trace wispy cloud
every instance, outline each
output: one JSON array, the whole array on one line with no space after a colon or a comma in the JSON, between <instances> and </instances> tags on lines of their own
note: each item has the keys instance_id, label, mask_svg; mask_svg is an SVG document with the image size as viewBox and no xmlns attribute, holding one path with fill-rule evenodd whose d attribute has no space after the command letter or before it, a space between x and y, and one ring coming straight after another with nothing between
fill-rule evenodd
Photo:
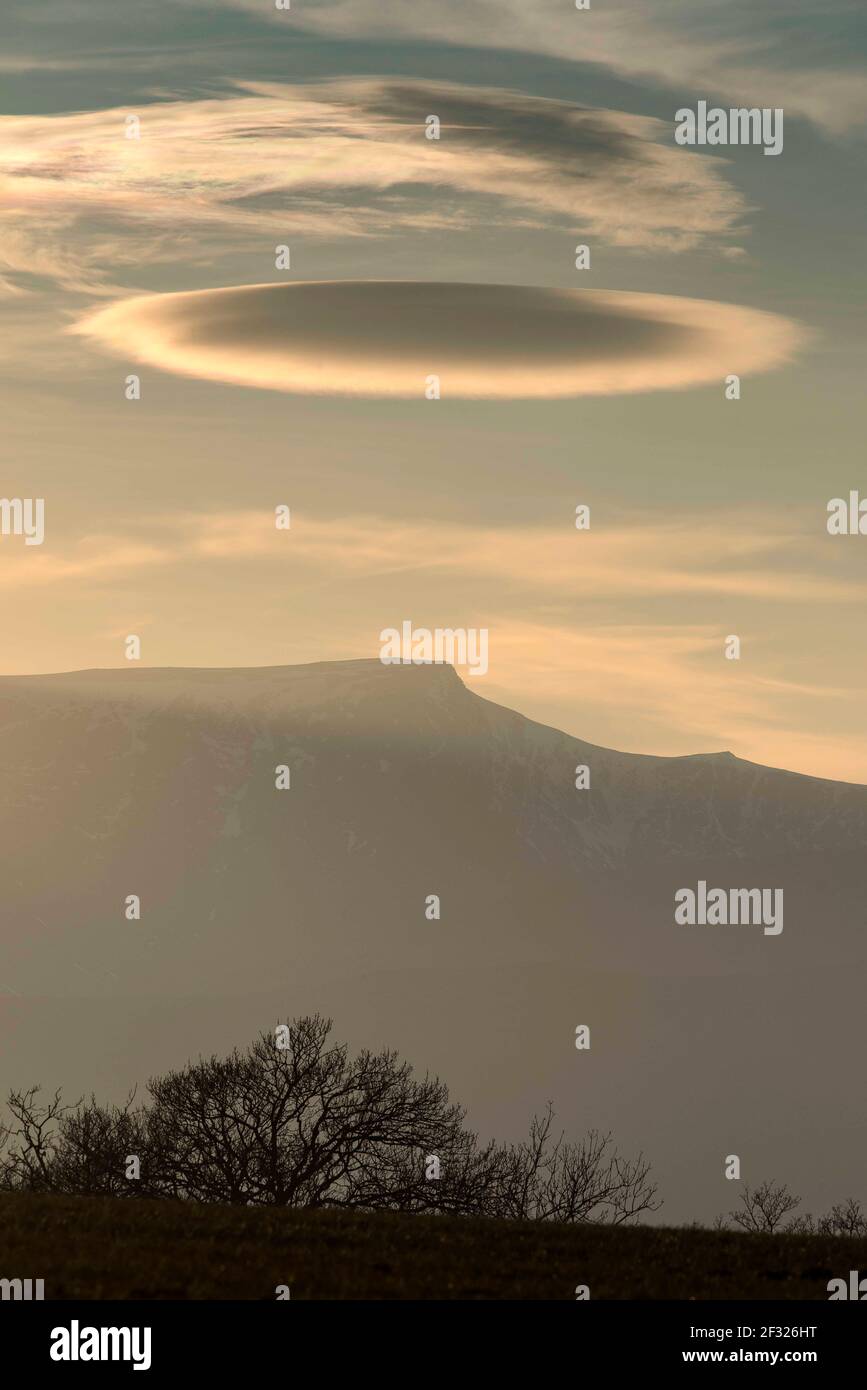
<instances>
[{"instance_id":1,"label":"wispy cloud","mask_svg":"<svg viewBox=\"0 0 867 1390\"><path fill-rule=\"evenodd\" d=\"M862 0L642 0L593 0L590 10L578 11L571 0L437 0L433 5L397 0L294 0L291 9L278 9L272 0L155 0L123 7L121 23L117 0L66 1L52 10L50 26L33 0L4 0L10 31L0 62L0 71L134 72L164 80L165 72L184 70L221 77L243 53L245 74L273 68L272 57L293 47L300 36L317 35L345 45L386 43L408 50L455 45L550 56L559 61L593 65L610 74L684 96L716 95L739 104L780 106L834 134L857 129L867 121L867 89L864 59L867 17Z\"/></svg>"},{"instance_id":2,"label":"wispy cloud","mask_svg":"<svg viewBox=\"0 0 867 1390\"><path fill-rule=\"evenodd\" d=\"M622 76L669 88L686 96L716 94L747 105L780 106L836 134L863 126L867 118L867 85L863 41L867 33L867 19L861 0L822 0L822 4L806 4L799 0L673 0L607 0L579 13L571 3L536 4L521 0L439 0L433 5L409 4L404 0L332 0L313 6L296 6L293 12L271 11L271 21L342 38L412 39L547 54L562 60L599 65ZM264 13L259 0L233 0L238 8Z\"/></svg>"},{"instance_id":3,"label":"wispy cloud","mask_svg":"<svg viewBox=\"0 0 867 1390\"><path fill-rule=\"evenodd\" d=\"M740 234L745 201L726 181L723 161L675 148L665 123L616 111L589 110L564 102L444 83L356 79L299 85L248 85L223 98L156 102L132 111L119 108L54 116L0 116L0 183L4 204L0 269L46 275L75 290L115 293L117 277L158 261L201 260L249 247L251 236L273 241L312 234L326 239L378 235L415 227L465 227L500 220L538 226L559 224L578 234L601 235L612 245L677 251ZM425 139L425 117L433 112L444 122L440 141ZM126 138L129 116L140 119L140 138Z\"/></svg>"},{"instance_id":4,"label":"wispy cloud","mask_svg":"<svg viewBox=\"0 0 867 1390\"><path fill-rule=\"evenodd\" d=\"M13 542L5 540L0 584L10 588L95 579L198 560L220 562L255 560L316 576L378 577L450 575L468 583L470 593L481 582L517 587L521 606L625 597L709 595L759 599L783 604L864 602L865 584L822 573L828 538L810 522L769 525L764 517L754 524L745 512L733 510L709 521L700 515L656 516L647 526L603 525L577 533L570 525L495 527L431 522L387 521L375 516L294 517L291 531L277 531L273 511L236 511L154 516L147 523L148 539L126 539L122 520L111 531L89 533L60 545L48 538L44 548L12 549ZM130 533L142 533L141 519L129 523Z\"/></svg>"}]
</instances>

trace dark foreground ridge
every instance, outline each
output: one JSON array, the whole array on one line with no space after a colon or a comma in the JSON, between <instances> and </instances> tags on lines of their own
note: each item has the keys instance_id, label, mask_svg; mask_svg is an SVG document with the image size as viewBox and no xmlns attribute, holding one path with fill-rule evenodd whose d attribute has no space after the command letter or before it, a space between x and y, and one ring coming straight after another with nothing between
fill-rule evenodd
<instances>
[{"instance_id":1,"label":"dark foreground ridge","mask_svg":"<svg viewBox=\"0 0 867 1390\"><path fill-rule=\"evenodd\" d=\"M276 1300L278 1286L289 1286L291 1299L575 1300L578 1285L588 1285L591 1300L650 1299L693 1300L828 1300L828 1280L848 1277L849 1269L867 1270L867 1239L785 1235L769 1236L690 1228L569 1226L543 1223L317 1209L255 1209L148 1200L5 1194L0 1195L0 1277L44 1278L46 1300Z\"/></svg>"}]
</instances>

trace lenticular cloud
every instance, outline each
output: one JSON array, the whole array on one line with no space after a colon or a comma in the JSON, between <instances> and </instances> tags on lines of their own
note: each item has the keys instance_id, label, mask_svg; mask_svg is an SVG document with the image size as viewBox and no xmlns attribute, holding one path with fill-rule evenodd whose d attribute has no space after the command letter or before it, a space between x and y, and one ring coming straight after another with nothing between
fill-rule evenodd
<instances>
[{"instance_id":1,"label":"lenticular cloud","mask_svg":"<svg viewBox=\"0 0 867 1390\"><path fill-rule=\"evenodd\" d=\"M125 357L184 375L291 393L423 398L428 380L436 375L443 396L481 398L548 398L679 389L778 366L791 358L805 334L795 323L771 313L724 303L650 294L478 284L386 281L332 281L258 285L143 296L119 301L88 316L72 330Z\"/></svg>"}]
</instances>

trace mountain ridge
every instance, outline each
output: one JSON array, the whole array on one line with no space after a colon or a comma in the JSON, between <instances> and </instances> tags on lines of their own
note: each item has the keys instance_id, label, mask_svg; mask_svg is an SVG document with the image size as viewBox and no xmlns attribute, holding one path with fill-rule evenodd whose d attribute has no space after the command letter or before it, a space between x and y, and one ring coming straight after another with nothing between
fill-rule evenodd
<instances>
[{"instance_id":1,"label":"mountain ridge","mask_svg":"<svg viewBox=\"0 0 867 1390\"><path fill-rule=\"evenodd\" d=\"M451 663L424 662L389 665L375 657L300 663L283 663L264 666L222 667L186 667L182 666L85 668L71 671L0 676L0 697L5 685L72 681L73 689L82 684L139 682L146 687L185 680L200 686L207 678L241 679L301 675L339 676L345 674L387 675L398 670L417 671L436 679L448 693L461 691L527 724L571 740L585 748L619 757L669 763L681 763L691 760L729 760L743 766L816 782L867 789L867 784L822 777L743 758L728 749L675 754L642 753L598 744L555 726L546 724L485 696L468 686ZM124 694L138 694L132 685Z\"/></svg>"}]
</instances>

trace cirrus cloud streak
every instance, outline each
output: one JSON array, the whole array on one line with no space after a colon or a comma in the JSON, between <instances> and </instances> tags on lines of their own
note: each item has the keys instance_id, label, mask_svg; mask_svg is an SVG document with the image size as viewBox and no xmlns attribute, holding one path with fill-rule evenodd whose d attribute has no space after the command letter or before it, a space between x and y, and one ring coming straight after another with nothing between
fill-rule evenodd
<instances>
[{"instance_id":1,"label":"cirrus cloud streak","mask_svg":"<svg viewBox=\"0 0 867 1390\"><path fill-rule=\"evenodd\" d=\"M726 178L727 162L676 147L669 122L511 91L427 80L356 78L295 84L236 83L221 97L154 101L139 108L139 139L126 139L126 108L39 115L0 115L0 183L5 209L0 236L0 269L27 276L36 268L76 292L116 293L117 274L137 265L233 254L257 237L367 238L411 230L458 230L500 222L535 227L559 226L623 247L676 253L741 236L748 204ZM444 125L441 141L424 138L427 112L438 112Z\"/></svg>"}]
</instances>

